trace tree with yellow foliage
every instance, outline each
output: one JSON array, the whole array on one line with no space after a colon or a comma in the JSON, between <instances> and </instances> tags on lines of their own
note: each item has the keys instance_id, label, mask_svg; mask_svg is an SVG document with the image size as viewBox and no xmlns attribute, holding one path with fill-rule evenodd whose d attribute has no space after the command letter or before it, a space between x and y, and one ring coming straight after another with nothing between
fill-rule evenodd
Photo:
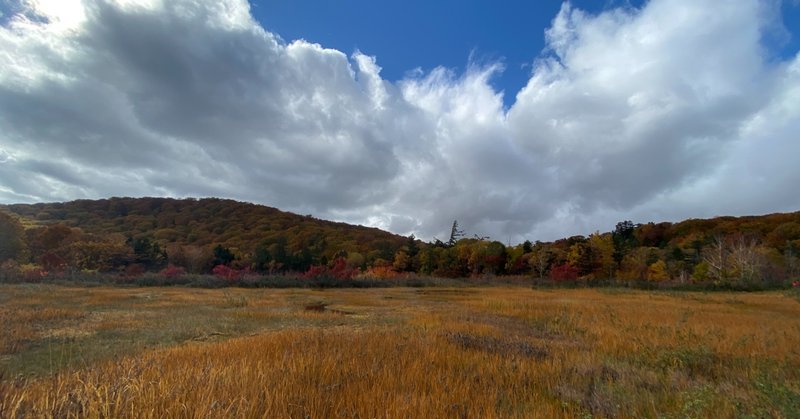
<instances>
[{"instance_id":1,"label":"tree with yellow foliage","mask_svg":"<svg viewBox=\"0 0 800 419\"><path fill-rule=\"evenodd\" d=\"M669 279L669 275L667 271L667 265L663 260L659 260L649 265L647 273L647 279L650 281L661 282Z\"/></svg>"}]
</instances>

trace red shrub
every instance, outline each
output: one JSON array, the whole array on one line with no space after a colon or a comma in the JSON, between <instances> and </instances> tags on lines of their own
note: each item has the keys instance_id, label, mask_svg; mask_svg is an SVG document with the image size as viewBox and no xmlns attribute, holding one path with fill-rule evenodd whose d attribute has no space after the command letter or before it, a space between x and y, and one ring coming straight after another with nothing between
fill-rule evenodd
<instances>
[{"instance_id":1,"label":"red shrub","mask_svg":"<svg viewBox=\"0 0 800 419\"><path fill-rule=\"evenodd\" d=\"M555 266L551 269L550 274L550 278L556 281L563 281L576 280L578 277L578 270L572 266L568 263L563 263L565 264Z\"/></svg>"},{"instance_id":2,"label":"red shrub","mask_svg":"<svg viewBox=\"0 0 800 419\"><path fill-rule=\"evenodd\" d=\"M327 267L323 265L313 265L303 274L303 278L308 279L312 279L324 276L328 273Z\"/></svg>"},{"instance_id":3,"label":"red shrub","mask_svg":"<svg viewBox=\"0 0 800 419\"><path fill-rule=\"evenodd\" d=\"M160 272L165 278L172 279L177 278L185 274L185 268L169 264L165 269Z\"/></svg>"},{"instance_id":4,"label":"red shrub","mask_svg":"<svg viewBox=\"0 0 800 419\"><path fill-rule=\"evenodd\" d=\"M237 270L225 265L216 265L212 270L212 274L219 277L226 279L230 281L235 281L241 278L244 272Z\"/></svg>"},{"instance_id":5,"label":"red shrub","mask_svg":"<svg viewBox=\"0 0 800 419\"><path fill-rule=\"evenodd\" d=\"M342 280L347 279L351 279L360 273L360 270L356 267L349 267L345 258L338 258L331 263L330 267L322 265L314 265L310 267L308 271L303 274L303 278L310 279L324 277L330 277Z\"/></svg>"},{"instance_id":6,"label":"red shrub","mask_svg":"<svg viewBox=\"0 0 800 419\"><path fill-rule=\"evenodd\" d=\"M358 268L353 268L349 267L345 258L337 258L333 263L330 269L331 275L338 279L351 279L360 272Z\"/></svg>"}]
</instances>

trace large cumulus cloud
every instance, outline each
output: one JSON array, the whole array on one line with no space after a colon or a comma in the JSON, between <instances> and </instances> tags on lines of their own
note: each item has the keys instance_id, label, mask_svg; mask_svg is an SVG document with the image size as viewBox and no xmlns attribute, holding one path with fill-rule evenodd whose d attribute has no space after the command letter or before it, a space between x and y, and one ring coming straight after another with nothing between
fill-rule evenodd
<instances>
[{"instance_id":1,"label":"large cumulus cloud","mask_svg":"<svg viewBox=\"0 0 800 419\"><path fill-rule=\"evenodd\" d=\"M534 61L531 78L510 109L504 109L502 94L491 87L490 78L503 70L499 64L473 65L463 74L440 68L393 83L381 78L378 58L357 51L349 55L301 40L286 42L253 20L246 0L124 1L120 0L30 0L14 3L0 18L0 202L46 201L126 195L224 196L425 237L442 236L456 217L470 232L510 242L608 229L619 219L653 220L800 209L800 197L786 191L800 180L800 171L794 161L800 154L800 58L781 60L764 47L764 37L782 29L777 3L749 0L714 5L686 0L653 0L640 9L614 9L594 16L565 4L546 33L547 47Z\"/></svg>"}]
</instances>

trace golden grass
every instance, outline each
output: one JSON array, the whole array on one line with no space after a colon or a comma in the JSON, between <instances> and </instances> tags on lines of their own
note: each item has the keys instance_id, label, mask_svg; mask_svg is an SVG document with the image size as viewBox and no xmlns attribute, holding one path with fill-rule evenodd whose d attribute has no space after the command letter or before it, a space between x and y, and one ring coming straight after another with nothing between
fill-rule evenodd
<instances>
[{"instance_id":1,"label":"golden grass","mask_svg":"<svg viewBox=\"0 0 800 419\"><path fill-rule=\"evenodd\" d=\"M129 313L111 340L151 323L192 330L181 339L170 338L163 344L83 365L63 367L34 377L17 376L0 381L0 417L72 417L589 417L796 417L800 412L800 302L779 293L740 294L662 293L616 290L567 290L539 291L522 288L339 290L318 291L304 290L63 289L60 305L72 305L70 314L88 329L98 330L92 315L78 315L114 302L118 314ZM1 306L12 318L15 307L51 298L3 286L9 297ZM207 327L186 324L198 316L221 319ZM134 323L130 313L148 314L148 322ZM315 304L324 304L324 311L305 310ZM25 321L47 324L48 320L26 317ZM227 322L249 324L238 329ZM22 344L19 356L29 349Z\"/></svg>"},{"instance_id":2,"label":"golden grass","mask_svg":"<svg viewBox=\"0 0 800 419\"><path fill-rule=\"evenodd\" d=\"M12 309L0 306L0 355L14 353L24 346L25 342L29 341L38 336L56 333L53 329L46 326L58 325L63 326L72 323L84 316L81 310L49 307L27 307Z\"/></svg>"}]
</instances>

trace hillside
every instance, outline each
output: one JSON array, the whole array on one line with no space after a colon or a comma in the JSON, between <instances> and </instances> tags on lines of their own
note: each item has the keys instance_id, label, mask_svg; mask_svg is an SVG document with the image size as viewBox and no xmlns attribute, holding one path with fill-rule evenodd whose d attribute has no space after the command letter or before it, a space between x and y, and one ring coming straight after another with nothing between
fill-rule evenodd
<instances>
[{"instance_id":1,"label":"hillside","mask_svg":"<svg viewBox=\"0 0 800 419\"><path fill-rule=\"evenodd\" d=\"M124 272L132 276L145 271L160 271L170 264L192 273L210 273L215 266L261 273L285 272L327 274L348 278L363 272L381 277L410 273L452 277L468 277L514 274L558 281L604 281L705 282L719 284L782 283L800 275L800 212L757 216L731 217L639 224L623 220L610 232L571 237L549 242L526 242L512 247L491 239L467 238L455 225L449 242L425 243L372 228L325 221L260 205L220 199L113 198L56 203L0 206L0 262L8 260L33 272L85 271Z\"/></svg>"},{"instance_id":2,"label":"hillside","mask_svg":"<svg viewBox=\"0 0 800 419\"><path fill-rule=\"evenodd\" d=\"M26 229L30 250L41 252L41 247L55 247L55 243L41 243L53 238L42 237L46 231L65 226L71 228L71 235L84 235L84 241L95 242L99 240L114 242L118 245L131 239L148 240L157 244L173 256L177 253L220 246L227 249L238 259L253 259L272 249L272 256L287 259L291 256L304 259L302 265L294 268L305 269L308 264L332 259L337 255L360 254L366 262L380 259L391 260L396 250L409 239L377 229L327 221L282 211L266 206L221 199L112 198L99 200L79 200L65 203L19 204L0 206L0 209L17 217Z\"/></svg>"}]
</instances>

